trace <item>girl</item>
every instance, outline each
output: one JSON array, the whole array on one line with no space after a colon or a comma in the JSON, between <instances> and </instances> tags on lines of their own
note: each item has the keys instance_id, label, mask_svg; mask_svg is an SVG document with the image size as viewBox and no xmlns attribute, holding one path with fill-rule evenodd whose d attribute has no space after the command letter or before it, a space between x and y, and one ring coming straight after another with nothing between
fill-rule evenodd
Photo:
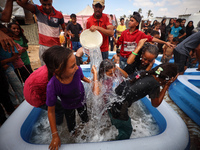
<instances>
[{"instance_id":1,"label":"girl","mask_svg":"<svg viewBox=\"0 0 200 150\"><path fill-rule=\"evenodd\" d=\"M194 30L193 22L194 21L189 21L186 27L186 37L189 37L192 33L193 28Z\"/></svg>"},{"instance_id":2,"label":"girl","mask_svg":"<svg viewBox=\"0 0 200 150\"><path fill-rule=\"evenodd\" d=\"M54 46L45 51L42 56L48 70L49 76L53 76L50 80L47 85L47 90L46 97L47 95L46 103L48 107L48 116L51 128L52 134L52 140L49 147L51 149L58 149L61 143L56 126L55 111L55 105L57 100L57 96L59 96L61 100L62 107L64 108L65 117L67 121L67 124L69 132L73 132L76 124L75 119L75 110L77 110L81 118L82 122L88 122L89 118L88 119L87 108L86 103L84 97L85 94L83 85L81 81L82 80L85 82L90 83L90 80L83 75L81 68L76 65L76 59L71 50L60 46Z\"/></svg>"},{"instance_id":3,"label":"girl","mask_svg":"<svg viewBox=\"0 0 200 150\"><path fill-rule=\"evenodd\" d=\"M22 79L24 83L26 79L27 79L30 74L31 73L33 72L31 67L29 57L27 51L28 47L27 42L28 44L28 41L24 35L22 29L19 25L20 24L14 23L10 23L8 26L9 30L10 28L12 32L13 30L14 35L13 38L16 43L17 43L23 48L21 54L21 58L24 63L25 67L23 67L19 68L20 74L22 78ZM18 75L19 77L19 74Z\"/></svg>"},{"instance_id":4,"label":"girl","mask_svg":"<svg viewBox=\"0 0 200 150\"><path fill-rule=\"evenodd\" d=\"M161 103L164 97L165 93L169 87L171 83L175 81L178 75L177 72L177 67L175 64L165 63L167 64L162 64L156 67L149 71L145 71L139 74L133 78L133 79L122 82L116 89L115 87L115 93L118 95L117 98L122 100L116 100L116 102L112 103L108 109L108 113L112 123L117 128L119 133L116 139L119 140L126 139L130 138L132 131L132 127L130 118L128 114L128 109L132 104L134 102L148 95L150 96L151 102L154 107L158 107ZM104 76L114 77L116 68L111 62L104 62L107 60L104 60L101 64L99 70L99 78L102 84L104 84L106 80L105 80ZM98 83L96 82L97 80L97 72L95 66L92 67L92 72L94 75L94 84L93 91L95 95L99 95L102 89L100 89ZM163 88L160 93L160 86L163 86ZM111 79L113 78L110 78L110 83L113 84ZM107 65L101 65L104 64L107 63ZM102 78L103 80L102 82L101 80Z\"/></svg>"}]
</instances>

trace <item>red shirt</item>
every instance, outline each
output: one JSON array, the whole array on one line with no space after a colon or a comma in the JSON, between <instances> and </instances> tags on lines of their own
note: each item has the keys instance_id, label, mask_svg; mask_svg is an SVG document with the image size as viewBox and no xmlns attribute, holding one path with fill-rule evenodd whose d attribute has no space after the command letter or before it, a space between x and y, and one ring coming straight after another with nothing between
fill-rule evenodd
<instances>
[{"instance_id":1,"label":"red shirt","mask_svg":"<svg viewBox=\"0 0 200 150\"><path fill-rule=\"evenodd\" d=\"M138 42L142 39L146 38L148 39L147 42L151 42L153 38L151 35L146 35L144 32L140 31L137 29L132 33L131 34L128 28L127 30L123 31L119 39L118 40L117 44L118 46L121 45L120 55L125 58L128 58L131 53L137 46Z\"/></svg>"},{"instance_id":2,"label":"red shirt","mask_svg":"<svg viewBox=\"0 0 200 150\"><path fill-rule=\"evenodd\" d=\"M102 14L102 17L98 20L94 18L94 13L93 16L92 16L87 19L86 28L89 29L92 25L99 26L105 29L107 29L108 24L109 25L112 25L111 21L108 16L110 16L106 14ZM109 50L109 36L107 36L101 33L103 37L103 42L101 48L100 46L101 52L105 52Z\"/></svg>"}]
</instances>

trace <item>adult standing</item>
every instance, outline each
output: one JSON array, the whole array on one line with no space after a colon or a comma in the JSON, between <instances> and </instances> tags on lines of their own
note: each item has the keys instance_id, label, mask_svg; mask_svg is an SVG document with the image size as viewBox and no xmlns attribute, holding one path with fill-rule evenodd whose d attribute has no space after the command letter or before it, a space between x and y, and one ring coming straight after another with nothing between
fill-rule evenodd
<instances>
[{"instance_id":1,"label":"adult standing","mask_svg":"<svg viewBox=\"0 0 200 150\"><path fill-rule=\"evenodd\" d=\"M166 32L165 37L165 41L167 41L168 35L169 34L171 29L174 25L174 19L172 18L170 18L169 23L166 27L166 31L165 34Z\"/></svg>"},{"instance_id":2,"label":"adult standing","mask_svg":"<svg viewBox=\"0 0 200 150\"><path fill-rule=\"evenodd\" d=\"M161 31L161 35L160 39L164 41L165 41L165 38L166 34L165 36L166 32L166 18L163 18L161 22L160 31ZM163 44L158 44L158 45L159 50L162 54L163 52L162 48Z\"/></svg>"},{"instance_id":3,"label":"adult standing","mask_svg":"<svg viewBox=\"0 0 200 150\"><path fill-rule=\"evenodd\" d=\"M70 15L71 21L68 25L67 28L67 33L70 37L71 36L72 45L72 49L75 51L76 51L81 47L82 47L80 43L80 37L79 39L81 32L82 34L83 29L79 23L77 23L76 15L74 14L72 14Z\"/></svg>"},{"instance_id":4,"label":"adult standing","mask_svg":"<svg viewBox=\"0 0 200 150\"><path fill-rule=\"evenodd\" d=\"M193 22L194 21L189 21L186 27L186 38L190 36L192 33L193 28L194 30Z\"/></svg>"},{"instance_id":5,"label":"adult standing","mask_svg":"<svg viewBox=\"0 0 200 150\"><path fill-rule=\"evenodd\" d=\"M114 15L110 14L111 22L114 28L113 27L114 33L114 38L116 38L116 24L114 20L113 21L113 16ZM114 47L114 41L113 37L110 37L109 40L110 46L110 50L113 51Z\"/></svg>"},{"instance_id":6,"label":"adult standing","mask_svg":"<svg viewBox=\"0 0 200 150\"><path fill-rule=\"evenodd\" d=\"M28 0L16 0L18 4L19 5L25 9L29 10L37 16L37 20L39 31L39 42L40 46L39 51L39 56L41 63L42 67L45 64L42 59L42 54L49 48L55 45L60 45L59 36L60 34L59 25L61 25L62 29L66 32L64 20L62 13L56 10L52 5L52 0L40 0L41 5L35 5L28 3Z\"/></svg>"},{"instance_id":7,"label":"adult standing","mask_svg":"<svg viewBox=\"0 0 200 150\"><path fill-rule=\"evenodd\" d=\"M182 34L180 32L179 37L181 36L181 39L180 37L179 42L182 42L186 37L186 26L185 28L186 19L182 19L180 26L184 31L185 32ZM185 35L183 36L182 37L183 34Z\"/></svg>"},{"instance_id":8,"label":"adult standing","mask_svg":"<svg viewBox=\"0 0 200 150\"><path fill-rule=\"evenodd\" d=\"M109 15L102 13L105 7L105 0L93 0L93 4L94 14L90 17L87 19L86 28L91 30L93 32L97 30L102 34L103 38L103 42L101 47L100 47L103 59L108 59L109 44L109 40L108 38L113 36L114 34L113 27L111 23L111 21Z\"/></svg>"}]
</instances>

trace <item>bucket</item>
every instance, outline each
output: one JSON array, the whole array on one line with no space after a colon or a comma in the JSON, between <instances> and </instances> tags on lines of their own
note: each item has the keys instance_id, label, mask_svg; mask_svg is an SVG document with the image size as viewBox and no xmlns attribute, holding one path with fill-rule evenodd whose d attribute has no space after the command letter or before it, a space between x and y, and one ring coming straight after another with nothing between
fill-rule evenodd
<instances>
[{"instance_id":1,"label":"bucket","mask_svg":"<svg viewBox=\"0 0 200 150\"><path fill-rule=\"evenodd\" d=\"M80 36L80 42L83 48L84 54L85 52L88 56L89 54L89 49L91 50L93 49L100 48L100 46L101 46L103 42L103 38L100 32L96 30L97 31L92 32L88 29L87 29L83 31Z\"/></svg>"}]
</instances>

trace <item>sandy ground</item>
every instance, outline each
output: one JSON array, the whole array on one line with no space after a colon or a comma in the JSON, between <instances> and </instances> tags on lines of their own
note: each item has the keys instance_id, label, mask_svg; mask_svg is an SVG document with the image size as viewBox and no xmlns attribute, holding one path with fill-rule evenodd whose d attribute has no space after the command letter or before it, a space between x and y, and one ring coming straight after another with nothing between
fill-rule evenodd
<instances>
[{"instance_id":1,"label":"sandy ground","mask_svg":"<svg viewBox=\"0 0 200 150\"><path fill-rule=\"evenodd\" d=\"M167 103L176 111L183 120L185 123L187 125L190 136L191 143L190 150L200 150L200 127L189 118L169 97L167 98L165 98ZM39 45L29 45L29 50L28 48L29 53L28 54L31 62L31 66L33 70L34 70L40 67L39 52Z\"/></svg>"}]
</instances>

